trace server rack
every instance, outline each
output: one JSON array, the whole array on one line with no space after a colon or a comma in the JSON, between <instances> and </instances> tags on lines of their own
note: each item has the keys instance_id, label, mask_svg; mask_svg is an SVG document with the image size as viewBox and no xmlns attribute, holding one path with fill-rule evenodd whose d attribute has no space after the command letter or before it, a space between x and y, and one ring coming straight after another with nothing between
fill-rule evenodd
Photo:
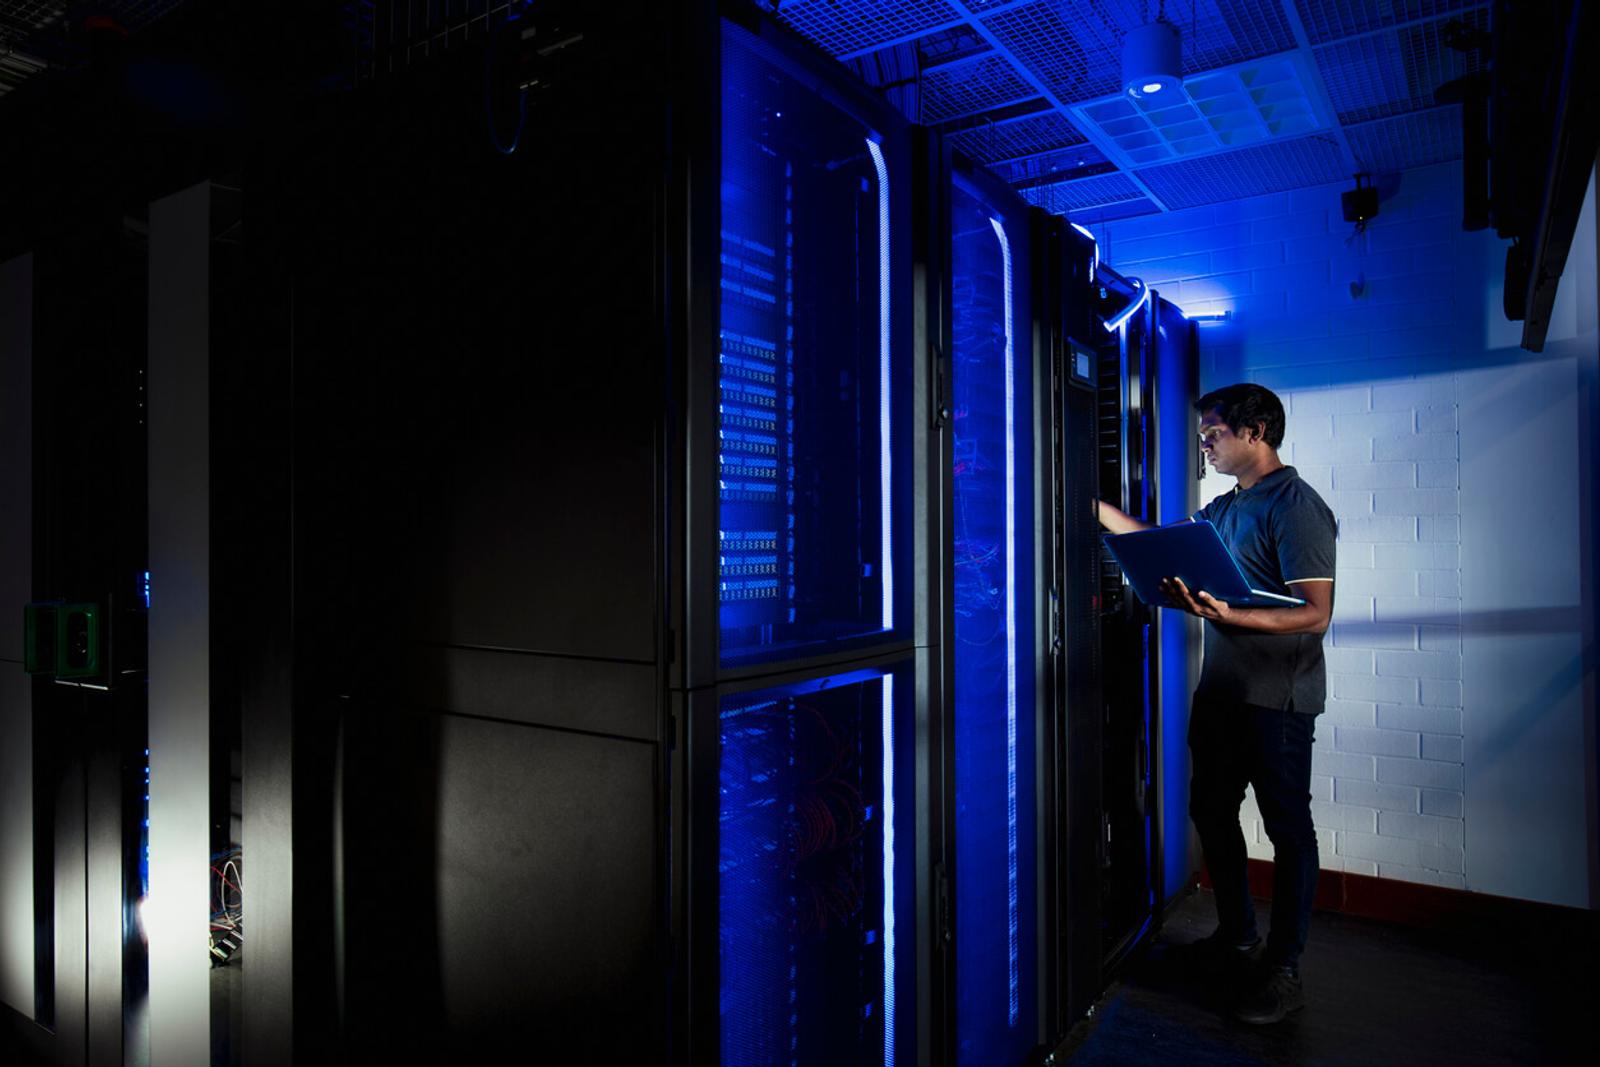
<instances>
[{"instance_id":1,"label":"server rack","mask_svg":"<svg viewBox=\"0 0 1600 1067\"><path fill-rule=\"evenodd\" d=\"M1103 846L1102 911L1103 955L1107 969L1114 968L1138 943L1153 921L1157 892L1152 861L1160 853L1151 795L1153 788L1152 740L1159 737L1157 681L1161 645L1151 640L1156 611L1137 601L1114 562L1102 557L1101 604L1104 661L1118 667L1107 671L1104 714L1107 772L1102 792ZM1153 392L1156 386L1153 330L1147 302L1101 344L1100 415L1101 496L1139 520L1156 523Z\"/></svg>"},{"instance_id":2,"label":"server rack","mask_svg":"<svg viewBox=\"0 0 1600 1067\"><path fill-rule=\"evenodd\" d=\"M1178 614L1149 608L1138 601L1113 561L1102 559L1100 591L1105 661L1140 666L1107 673L1106 716L1108 776L1103 797L1106 834L1105 966L1115 968L1151 932L1162 911L1190 881L1186 737L1193 665L1197 662L1196 625ZM1185 520L1195 510L1198 455L1194 440L1192 408L1198 381L1198 333L1177 306L1113 271L1102 270L1112 300L1143 302L1101 347L1098 436L1101 496L1130 514L1154 525Z\"/></svg>"},{"instance_id":3,"label":"server rack","mask_svg":"<svg viewBox=\"0 0 1600 1067\"><path fill-rule=\"evenodd\" d=\"M1159 648L1152 685L1154 717L1150 759L1151 777L1159 789L1151 806L1155 815L1153 884L1158 909L1166 908L1193 883L1188 802L1189 771L1187 733L1191 697L1198 680L1201 638L1200 621L1174 612L1157 612L1152 643ZM1199 329L1179 307L1153 290L1151 296L1154 384L1152 391L1155 521L1164 524L1187 520L1198 508L1205 469L1196 434L1194 404L1199 395Z\"/></svg>"},{"instance_id":4,"label":"server rack","mask_svg":"<svg viewBox=\"0 0 1600 1067\"><path fill-rule=\"evenodd\" d=\"M257 906L294 943L293 957L264 961L244 1010L245 1060L284 1045L270 1021L290 1016L295 1048L332 1047L350 1061L437 1054L469 1059L536 1047L551 1062L912 1063L931 1054L925 950L931 912L919 728L937 691L923 582L931 539L913 519L930 433L927 371L913 365L918 299L911 275L912 151L906 124L761 13L740 5L550 4L530 8L514 36L574 42L528 102L517 152L496 151L481 124L485 54L466 50L335 106L344 113L275 131L270 157L295 160L259 183L264 301L283 312L264 347L291 430L292 602L263 646L292 647L292 714L244 739L247 838L252 790L284 790L285 767L252 763L251 750L292 752L293 827L264 828L258 865L294 857L292 886ZM253 675L264 700L285 678L265 663Z\"/></svg>"},{"instance_id":5,"label":"server rack","mask_svg":"<svg viewBox=\"0 0 1600 1067\"><path fill-rule=\"evenodd\" d=\"M1097 255L1092 240L1059 218L1035 216L1033 263L1039 295L1034 319L1035 346L1050 366L1047 415L1050 435L1048 482L1051 505L1051 545L1047 577L1053 609L1050 615L1049 713L1042 743L1048 747L1048 801L1045 814L1045 941L1049 954L1046 1002L1050 1034L1063 1037L1102 991L1101 892L1103 746L1102 741L1102 654L1098 603L1099 529L1094 510L1098 472L1095 434L1097 366L1091 346L1098 324L1091 299Z\"/></svg>"},{"instance_id":6,"label":"server rack","mask_svg":"<svg viewBox=\"0 0 1600 1067\"><path fill-rule=\"evenodd\" d=\"M31 762L31 795L16 798L31 824L32 856L7 855L7 871L19 876L32 867L31 884L10 889L31 896L32 931L7 945L7 953L32 954L32 1002L11 1005L37 1025L29 1034L35 1049L65 1062L142 1061L138 1020L148 986L146 953L135 909L145 881L141 810L146 787L146 702L143 641L145 542L144 394L145 248L138 228L105 212L71 212L37 225L31 254L12 262L10 307L24 312L15 324L28 342L10 347L6 377L29 387L7 401L30 439L6 456L6 482L31 497L20 512L31 528L6 531L15 583L4 660L7 723L27 722L28 729L7 739L15 758Z\"/></svg>"},{"instance_id":7,"label":"server rack","mask_svg":"<svg viewBox=\"0 0 1600 1067\"><path fill-rule=\"evenodd\" d=\"M710 663L675 690L688 727L687 869L690 1058L728 1063L916 1062L934 1052L925 1034L926 962L919 947L929 907L922 838L929 817L915 790L926 769L915 760L933 691L925 601L926 545L914 522L914 472L925 468L927 398L912 367L917 297L909 281L913 185L911 132L895 114L763 17L720 24L721 282L718 316L718 630ZM689 491L708 471L690 466Z\"/></svg>"},{"instance_id":8,"label":"server rack","mask_svg":"<svg viewBox=\"0 0 1600 1067\"><path fill-rule=\"evenodd\" d=\"M944 759L935 783L943 802L941 863L950 929L943 932L947 1063L1025 1063L1048 1043L1043 919L1045 746L1049 618L1053 603L1043 580L1050 549L1050 513L1044 473L1048 468L1048 363L1036 356L1032 231L1038 220L1014 192L951 149L937 150L938 204L939 349L942 353L941 518L948 564L941 576L945 642L941 655L946 698L938 725Z\"/></svg>"}]
</instances>

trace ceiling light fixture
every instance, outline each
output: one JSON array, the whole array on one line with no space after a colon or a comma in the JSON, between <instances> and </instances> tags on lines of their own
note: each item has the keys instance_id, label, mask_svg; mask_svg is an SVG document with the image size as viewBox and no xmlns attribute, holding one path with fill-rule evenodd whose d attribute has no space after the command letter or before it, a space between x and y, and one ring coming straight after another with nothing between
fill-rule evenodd
<instances>
[{"instance_id":1,"label":"ceiling light fixture","mask_svg":"<svg viewBox=\"0 0 1600 1067\"><path fill-rule=\"evenodd\" d=\"M1182 44L1179 29L1165 18L1165 0L1162 1L1157 19L1128 31L1124 37L1122 59L1123 86L1126 93L1136 99L1145 99L1179 87L1181 83Z\"/></svg>"}]
</instances>

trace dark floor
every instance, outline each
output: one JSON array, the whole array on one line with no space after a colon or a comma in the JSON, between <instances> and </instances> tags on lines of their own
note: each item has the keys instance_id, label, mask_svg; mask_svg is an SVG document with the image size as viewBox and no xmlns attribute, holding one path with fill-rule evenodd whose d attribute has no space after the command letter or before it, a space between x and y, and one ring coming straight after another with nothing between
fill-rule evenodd
<instances>
[{"instance_id":1,"label":"dark floor","mask_svg":"<svg viewBox=\"0 0 1600 1067\"><path fill-rule=\"evenodd\" d=\"M1388 1067L1555 1065L1600 1063L1594 1038L1600 1022L1593 944L1499 932L1471 939L1327 913L1317 914L1302 967L1308 1006L1278 1025L1258 1029L1230 1021L1225 990L1189 975L1164 953L1165 946L1201 938L1214 927L1211 895L1203 890L1179 904L1168 918L1160 940L1113 985L1090 1019L1072 1033L1065 1062L1072 1067L1103 1065L1246 1067L1289 1065ZM0 1024L0 1063L36 1063L32 1049L15 1044L14 1027ZM0 1023L22 1023L21 1018L0 1005Z\"/></svg>"},{"instance_id":2,"label":"dark floor","mask_svg":"<svg viewBox=\"0 0 1600 1067\"><path fill-rule=\"evenodd\" d=\"M1067 1045L1071 1066L1175 1064L1226 1067L1249 1065L1300 1065L1373 1067L1439 1065L1525 1065L1599 1062L1593 1037L1600 1017L1592 959L1566 945L1517 943L1528 939L1504 935L1467 939L1334 914L1317 913L1301 968L1308 1002L1304 1009L1272 1027L1248 1027L1227 1017L1227 992L1184 971L1164 949L1202 937L1216 927L1211 894L1203 890L1176 906L1157 944L1108 990L1092 1017L1074 1031ZM1258 906L1264 927L1267 908Z\"/></svg>"}]
</instances>

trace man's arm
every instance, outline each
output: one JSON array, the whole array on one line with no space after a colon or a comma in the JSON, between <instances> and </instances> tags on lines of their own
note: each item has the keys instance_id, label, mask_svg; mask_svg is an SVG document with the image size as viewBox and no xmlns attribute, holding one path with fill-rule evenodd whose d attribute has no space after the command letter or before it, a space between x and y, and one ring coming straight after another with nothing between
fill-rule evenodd
<instances>
[{"instance_id":1,"label":"man's arm","mask_svg":"<svg viewBox=\"0 0 1600 1067\"><path fill-rule=\"evenodd\" d=\"M1263 608L1233 607L1212 597L1204 591L1190 592L1180 578L1173 577L1162 582L1170 605L1205 619L1261 632L1285 634L1324 634L1330 624L1333 599L1333 582L1319 580L1292 583L1296 590L1307 602L1304 606Z\"/></svg>"},{"instance_id":2,"label":"man's arm","mask_svg":"<svg viewBox=\"0 0 1600 1067\"><path fill-rule=\"evenodd\" d=\"M1104 501L1096 501L1096 514L1101 525L1114 534L1122 534L1151 528L1151 524L1145 523L1128 515L1117 507Z\"/></svg>"}]
</instances>

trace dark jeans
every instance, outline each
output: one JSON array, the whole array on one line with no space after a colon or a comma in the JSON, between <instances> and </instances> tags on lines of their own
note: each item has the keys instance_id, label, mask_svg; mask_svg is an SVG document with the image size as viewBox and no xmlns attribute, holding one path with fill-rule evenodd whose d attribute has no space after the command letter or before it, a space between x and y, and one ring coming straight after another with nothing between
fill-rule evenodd
<instances>
[{"instance_id":1,"label":"dark jeans","mask_svg":"<svg viewBox=\"0 0 1600 1067\"><path fill-rule=\"evenodd\" d=\"M1193 767L1190 812L1200 837L1214 889L1220 931L1242 944L1258 937L1254 907L1247 881L1247 854L1238 816L1247 783L1253 785L1265 830L1275 849L1271 928L1264 958L1270 964L1296 966L1305 944L1319 870L1319 855L1310 807L1310 778L1315 716L1245 704L1231 704L1195 698L1188 735Z\"/></svg>"}]
</instances>

